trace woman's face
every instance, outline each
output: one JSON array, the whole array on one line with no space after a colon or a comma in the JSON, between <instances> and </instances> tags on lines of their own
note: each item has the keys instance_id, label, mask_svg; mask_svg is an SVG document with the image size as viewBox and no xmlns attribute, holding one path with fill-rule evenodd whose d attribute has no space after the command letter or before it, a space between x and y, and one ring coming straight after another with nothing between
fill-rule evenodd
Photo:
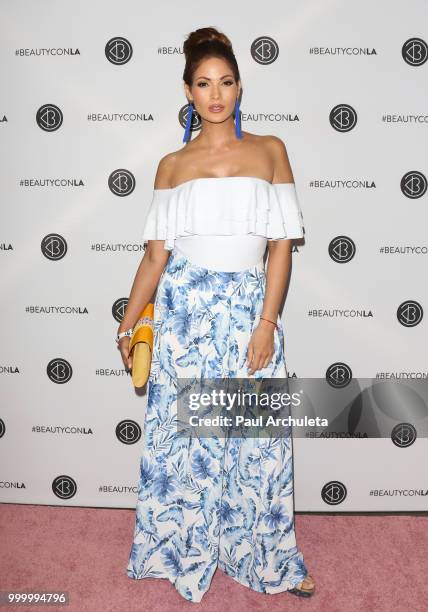
<instances>
[{"instance_id":1,"label":"woman's face","mask_svg":"<svg viewBox=\"0 0 428 612\"><path fill-rule=\"evenodd\" d=\"M202 61L194 73L193 84L191 88L184 84L185 92L189 102L193 102L196 109L200 116L204 119L211 122L219 123L227 119L233 112L236 100L240 90L240 82L235 80L234 76L229 64L224 59L214 57Z\"/></svg>"}]
</instances>

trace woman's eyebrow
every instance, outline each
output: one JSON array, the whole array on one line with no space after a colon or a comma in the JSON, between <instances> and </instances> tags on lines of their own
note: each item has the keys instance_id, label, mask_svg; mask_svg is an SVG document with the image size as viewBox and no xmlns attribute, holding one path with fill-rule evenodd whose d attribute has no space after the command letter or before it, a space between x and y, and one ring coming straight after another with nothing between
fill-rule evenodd
<instances>
[{"instance_id":1,"label":"woman's eyebrow","mask_svg":"<svg viewBox=\"0 0 428 612\"><path fill-rule=\"evenodd\" d=\"M220 80L226 77L233 77L233 75L231 74L226 74L219 78L219 80ZM213 80L208 77L204 76L200 76L198 77L197 78L197 79L202 78L206 79L207 80Z\"/></svg>"}]
</instances>

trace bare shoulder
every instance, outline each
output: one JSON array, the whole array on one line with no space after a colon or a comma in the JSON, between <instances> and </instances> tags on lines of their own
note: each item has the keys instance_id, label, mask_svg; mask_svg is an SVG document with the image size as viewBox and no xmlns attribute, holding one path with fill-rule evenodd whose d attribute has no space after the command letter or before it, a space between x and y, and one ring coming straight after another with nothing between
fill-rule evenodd
<instances>
[{"instance_id":1,"label":"bare shoulder","mask_svg":"<svg viewBox=\"0 0 428 612\"><path fill-rule=\"evenodd\" d=\"M155 178L154 185L154 189L162 189L171 187L172 178L182 156L182 150L177 150L179 151L174 151L167 154L162 157L159 162Z\"/></svg>"},{"instance_id":2,"label":"bare shoulder","mask_svg":"<svg viewBox=\"0 0 428 612\"><path fill-rule=\"evenodd\" d=\"M245 139L247 143L256 145L259 147L264 147L268 151L279 152L280 148L285 149L285 145L283 141L278 137L273 135L262 135L249 132L243 132L245 135Z\"/></svg>"},{"instance_id":3,"label":"bare shoulder","mask_svg":"<svg viewBox=\"0 0 428 612\"><path fill-rule=\"evenodd\" d=\"M261 137L263 140L263 144L274 168L274 175L273 182L294 182L294 179L288 156L286 145L282 139L274 135L265 135Z\"/></svg>"}]
</instances>

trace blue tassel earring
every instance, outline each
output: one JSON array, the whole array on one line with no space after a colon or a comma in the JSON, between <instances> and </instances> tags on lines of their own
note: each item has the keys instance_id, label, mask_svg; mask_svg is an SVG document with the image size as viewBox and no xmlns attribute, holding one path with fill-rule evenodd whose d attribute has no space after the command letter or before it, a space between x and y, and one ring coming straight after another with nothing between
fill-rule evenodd
<instances>
[{"instance_id":1,"label":"blue tassel earring","mask_svg":"<svg viewBox=\"0 0 428 612\"><path fill-rule=\"evenodd\" d=\"M191 126L193 117L193 112L194 108L193 106L193 102L190 102L189 104L186 123L185 130L183 138L183 142L188 142L190 139Z\"/></svg>"},{"instance_id":2,"label":"blue tassel earring","mask_svg":"<svg viewBox=\"0 0 428 612\"><path fill-rule=\"evenodd\" d=\"M236 99L235 108L235 133L237 137L237 138L242 139L241 123L240 108L240 103L238 98Z\"/></svg>"}]
</instances>

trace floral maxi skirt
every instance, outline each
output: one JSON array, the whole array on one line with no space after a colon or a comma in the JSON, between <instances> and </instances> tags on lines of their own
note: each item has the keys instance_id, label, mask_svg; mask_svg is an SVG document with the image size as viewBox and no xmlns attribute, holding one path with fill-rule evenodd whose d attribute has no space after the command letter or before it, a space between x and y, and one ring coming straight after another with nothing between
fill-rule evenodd
<instances>
[{"instance_id":1,"label":"floral maxi skirt","mask_svg":"<svg viewBox=\"0 0 428 612\"><path fill-rule=\"evenodd\" d=\"M267 438L217 437L211 439L177 435L177 378L249 378L246 362L248 344L262 310L266 279L263 261L241 272L223 272L206 269L192 263L175 248L171 254L159 281L154 308L154 343L145 417L134 534L127 569L129 578L167 578L185 599L199 603L208 588L217 567L240 583L258 592L273 594L292 589L308 574L302 554L297 547L294 527L292 437ZM278 316L278 329L274 331L274 355L268 366L255 372L254 378L286 378L282 322Z\"/></svg>"}]
</instances>

